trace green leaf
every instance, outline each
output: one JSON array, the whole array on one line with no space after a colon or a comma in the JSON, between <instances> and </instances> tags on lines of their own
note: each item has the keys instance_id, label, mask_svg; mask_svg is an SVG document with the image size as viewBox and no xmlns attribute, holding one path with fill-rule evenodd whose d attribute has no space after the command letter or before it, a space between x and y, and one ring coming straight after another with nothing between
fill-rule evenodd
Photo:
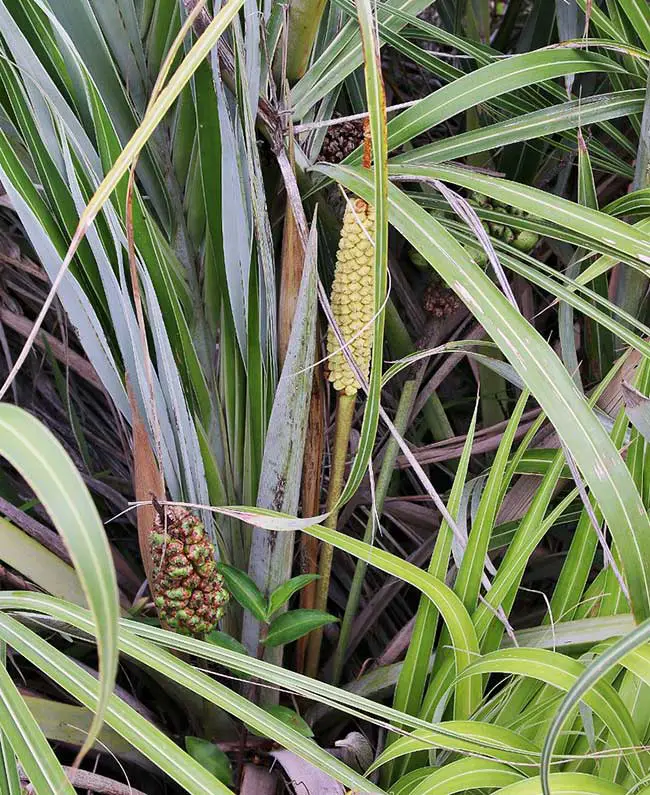
<instances>
[{"instance_id":1,"label":"green leaf","mask_svg":"<svg viewBox=\"0 0 650 795\"><path fill-rule=\"evenodd\" d=\"M270 596L268 618L270 619L277 610L287 603L294 594L310 583L319 579L319 574L305 574L296 576L279 586Z\"/></svg>"},{"instance_id":2,"label":"green leaf","mask_svg":"<svg viewBox=\"0 0 650 795\"><path fill-rule=\"evenodd\" d=\"M299 519L301 529L324 542L349 553L394 576L416 587L434 603L450 631L457 674L467 667L478 652L478 643L474 627L461 601L445 583L422 571L416 566L394 555L333 530L317 525L310 525ZM275 530L285 528L288 522L297 520L273 512L250 508L214 507L215 512L236 517L257 526ZM461 679L457 687L454 707L459 718L469 717L477 709L481 698L479 681Z\"/></svg>"},{"instance_id":3,"label":"green leaf","mask_svg":"<svg viewBox=\"0 0 650 795\"><path fill-rule=\"evenodd\" d=\"M227 786L233 786L233 772L231 763L227 755L213 743L201 738L190 736L185 736L185 745L187 752L209 772L216 778Z\"/></svg>"},{"instance_id":4,"label":"green leaf","mask_svg":"<svg viewBox=\"0 0 650 795\"><path fill-rule=\"evenodd\" d=\"M400 725L429 730L432 722L392 709L378 701L372 701L349 690L345 690L268 663L262 660L195 639L129 619L123 619L120 624L120 631L127 632L132 640L122 648L125 654L138 647L136 642L139 637L162 649L169 648L187 655L213 661L218 664L237 671L243 671L262 680L307 699L317 698L355 717L370 720L380 718ZM25 611L41 613L65 624L70 624L83 632L91 634L93 627L88 611L47 595L33 592L0 592L0 611ZM227 691L227 698L233 698L237 704L248 704L245 699L240 700L232 691ZM438 727L442 734L457 736L454 732ZM395 679L390 679L388 684L394 684ZM454 594L449 589L452 599Z\"/></svg>"},{"instance_id":5,"label":"green leaf","mask_svg":"<svg viewBox=\"0 0 650 795\"><path fill-rule=\"evenodd\" d=\"M635 671L634 660L635 653L647 644L650 637L650 619L630 632L601 654L575 678L567 692L549 727L542 750L541 769L542 790L547 795L554 776L549 774L555 744L566 720L576 705L582 702L589 703L588 699L593 699L593 694L603 676L618 663L629 665L630 669L647 680L648 661L647 654Z\"/></svg>"},{"instance_id":6,"label":"green leaf","mask_svg":"<svg viewBox=\"0 0 650 795\"><path fill-rule=\"evenodd\" d=\"M299 715L293 710L287 707L280 705L267 705L262 708L268 713L296 731L303 736L307 738L311 738L315 735L308 723Z\"/></svg>"},{"instance_id":7,"label":"green leaf","mask_svg":"<svg viewBox=\"0 0 650 795\"><path fill-rule=\"evenodd\" d=\"M524 778L523 774L504 764L499 762L473 758L465 758L445 765L426 776L416 787L411 790L410 795L451 795L455 793L478 789L495 789L507 786Z\"/></svg>"},{"instance_id":8,"label":"green leaf","mask_svg":"<svg viewBox=\"0 0 650 795\"><path fill-rule=\"evenodd\" d=\"M494 673L505 673L528 677L541 681L565 691L570 691L581 678L586 670L583 664L564 655L544 649L503 649L485 655L470 667L469 672ZM625 757L625 762L635 774L643 776L643 768L637 749L641 746L632 718L615 689L610 684L601 681L597 683L591 676L591 686L584 690L581 697L585 704L602 719L610 731L616 746L635 749ZM545 754L542 759L542 771L547 770L552 752L552 745L547 737L545 744ZM564 717L552 736L556 737ZM558 726L556 717L553 727ZM571 702L576 704L580 697Z\"/></svg>"},{"instance_id":9,"label":"green leaf","mask_svg":"<svg viewBox=\"0 0 650 795\"><path fill-rule=\"evenodd\" d=\"M587 236L592 248L606 254L612 247L623 259L644 270L650 263L650 243L647 234L637 228L597 210L585 207L556 195L550 195L542 190L512 181L477 173L458 166L391 166L389 170L392 176L427 180L438 179L487 195L496 200L547 220L558 226L579 231ZM580 278L585 278L584 272Z\"/></svg>"},{"instance_id":10,"label":"green leaf","mask_svg":"<svg viewBox=\"0 0 650 795\"><path fill-rule=\"evenodd\" d=\"M218 565L218 570L223 576L229 591L239 604L254 615L259 621L264 622L267 620L268 610L268 605L267 601L251 578L244 572L221 561Z\"/></svg>"},{"instance_id":11,"label":"green leaf","mask_svg":"<svg viewBox=\"0 0 650 795\"><path fill-rule=\"evenodd\" d=\"M106 722L110 726L191 795L231 795L230 791L187 754L173 741L132 708L115 695L111 695L106 711ZM35 665L42 674L50 678L91 711L97 708L100 689L99 684L94 676L81 668L57 649L11 617L3 613L0 617L0 636L15 650ZM84 631L93 633L93 625L87 621Z\"/></svg>"},{"instance_id":12,"label":"green leaf","mask_svg":"<svg viewBox=\"0 0 650 795\"><path fill-rule=\"evenodd\" d=\"M192 76L240 10L244 0L230 0L216 14L206 29L191 48L178 68L171 76L155 100L148 108L140 125L123 148L81 215L78 227L64 260L31 333L35 335L43 321L79 245L97 215L123 180L131 165L147 144L154 132ZM16 360L9 375L0 389L0 396L4 393L25 360L31 347L31 340L28 340ZM75 131L79 130L82 141L87 137L69 108L62 103L57 109L62 113L67 112L64 117L68 127L72 124ZM9 26L15 24L2 13L2 18ZM44 76L48 86L52 84L51 78ZM93 151L93 162L97 161L97 154ZM5 6L0 2L0 12Z\"/></svg>"},{"instance_id":13,"label":"green leaf","mask_svg":"<svg viewBox=\"0 0 650 795\"><path fill-rule=\"evenodd\" d=\"M318 628L330 623L337 622L337 618L323 611L302 608L280 614L270 623L266 637L263 642L266 646L273 647L282 645L292 642Z\"/></svg>"},{"instance_id":14,"label":"green leaf","mask_svg":"<svg viewBox=\"0 0 650 795\"><path fill-rule=\"evenodd\" d=\"M239 641L227 633L217 630L213 630L205 636L205 641L226 649L242 654L248 654L245 646Z\"/></svg>"},{"instance_id":15,"label":"green leaf","mask_svg":"<svg viewBox=\"0 0 650 795\"><path fill-rule=\"evenodd\" d=\"M124 653L155 669L161 673L241 720L251 724L258 731L340 781L353 788L361 789L371 795L384 795L383 790L365 779L312 741L297 732L239 694L170 654L135 636L125 628L120 637L121 648Z\"/></svg>"},{"instance_id":16,"label":"green leaf","mask_svg":"<svg viewBox=\"0 0 650 795\"><path fill-rule=\"evenodd\" d=\"M555 773L550 775L549 780L550 791L558 795L626 795L626 788L596 776L580 773ZM516 783L497 791L497 795L540 795L544 791L539 777L536 776ZM547 790L546 795L550 795Z\"/></svg>"},{"instance_id":17,"label":"green leaf","mask_svg":"<svg viewBox=\"0 0 650 795\"><path fill-rule=\"evenodd\" d=\"M356 69L365 60L356 22L352 19L343 28L297 84L293 88L291 98L291 107L295 107L295 115L300 118L306 115L312 106L326 95ZM384 4L384 22L391 30L398 30L404 26L405 22L394 17L391 12L394 7L420 14L429 4L429 0L390 0Z\"/></svg>"},{"instance_id":18,"label":"green leaf","mask_svg":"<svg viewBox=\"0 0 650 795\"><path fill-rule=\"evenodd\" d=\"M80 746L93 719L93 713L85 707L36 696L24 695L25 702L34 716L40 728L51 743L62 743L72 747ZM123 761L138 765L147 769L153 769L152 764L127 741L105 723L92 750L99 753L107 752Z\"/></svg>"},{"instance_id":19,"label":"green leaf","mask_svg":"<svg viewBox=\"0 0 650 795\"><path fill-rule=\"evenodd\" d=\"M412 714L419 714L426 682L430 667L429 662L433 649L439 616L435 604L423 594L420 599L412 636L395 690L393 707ZM447 504L447 509L454 519L458 518L461 499L467 476L476 425L478 406L477 401ZM428 568L429 574L443 581L448 569L453 540L453 530L444 520L439 530L435 547ZM389 735L387 745L395 738Z\"/></svg>"},{"instance_id":20,"label":"green leaf","mask_svg":"<svg viewBox=\"0 0 650 795\"><path fill-rule=\"evenodd\" d=\"M0 664L0 723L3 732L25 771L36 792L46 795L74 795L75 791L68 780L62 767L4 666Z\"/></svg>"},{"instance_id":21,"label":"green leaf","mask_svg":"<svg viewBox=\"0 0 650 795\"><path fill-rule=\"evenodd\" d=\"M502 499L504 475L508 458L520 421L529 398L528 392L523 391L513 411L494 459L471 529L457 574L454 590L463 601L470 614L474 612L478 603L481 584L484 573L491 534L495 524L498 510Z\"/></svg>"},{"instance_id":22,"label":"green leaf","mask_svg":"<svg viewBox=\"0 0 650 795\"><path fill-rule=\"evenodd\" d=\"M5 731L0 730L0 792L3 795L21 795L22 791L20 784L20 780L16 755ZM4 641L0 641L0 666L6 669L6 645Z\"/></svg>"},{"instance_id":23,"label":"green leaf","mask_svg":"<svg viewBox=\"0 0 650 795\"><path fill-rule=\"evenodd\" d=\"M391 163L424 163L429 165L463 157L518 142L546 136L603 120L623 117L640 112L643 107L644 91L639 89L589 97L563 103L508 119L474 130L444 138L403 153L391 158Z\"/></svg>"},{"instance_id":24,"label":"green leaf","mask_svg":"<svg viewBox=\"0 0 650 795\"><path fill-rule=\"evenodd\" d=\"M291 326L291 330L281 375L273 396L273 403L264 441L260 475L256 498L258 505L294 514L298 511L305 441L313 378L312 367L315 355L318 274L317 263L318 227L314 216L305 250L302 275ZM295 533L272 534L254 529L252 535L248 571L265 594L272 593L266 618L267 622L289 595L278 604L274 603L275 594L284 586L290 577L294 560ZM256 649L259 641L260 625L245 616L241 638L250 649ZM267 657L271 662L281 663L282 650L278 649Z\"/></svg>"},{"instance_id":25,"label":"green leaf","mask_svg":"<svg viewBox=\"0 0 650 795\"><path fill-rule=\"evenodd\" d=\"M102 523L88 491L79 473L63 447L50 431L35 418L19 407L2 403L0 407L0 452L26 479L43 505L64 540L94 619L100 663L100 693L94 720L80 752L81 756L91 748L100 730L109 699L115 684L118 660L118 635L119 601L116 577L110 548Z\"/></svg>"},{"instance_id":26,"label":"green leaf","mask_svg":"<svg viewBox=\"0 0 650 795\"><path fill-rule=\"evenodd\" d=\"M80 605L86 606L86 596L74 568L38 541L4 518L0 516L0 560L19 571L45 591Z\"/></svg>"},{"instance_id":27,"label":"green leaf","mask_svg":"<svg viewBox=\"0 0 650 795\"><path fill-rule=\"evenodd\" d=\"M448 119L480 103L521 88L572 73L607 72L624 71L621 67L612 60L599 55L562 48L544 50L516 55L495 62L473 71L450 84L442 87L403 112L388 125L388 149L392 150Z\"/></svg>"},{"instance_id":28,"label":"green leaf","mask_svg":"<svg viewBox=\"0 0 650 795\"><path fill-rule=\"evenodd\" d=\"M447 721L427 730L418 730L400 738L379 755L368 770L368 774L390 761L399 757L419 751L430 751L438 748L475 754L515 764L526 765L535 764L539 757L539 750L534 743L521 735L509 729L476 720L470 721Z\"/></svg>"}]
</instances>

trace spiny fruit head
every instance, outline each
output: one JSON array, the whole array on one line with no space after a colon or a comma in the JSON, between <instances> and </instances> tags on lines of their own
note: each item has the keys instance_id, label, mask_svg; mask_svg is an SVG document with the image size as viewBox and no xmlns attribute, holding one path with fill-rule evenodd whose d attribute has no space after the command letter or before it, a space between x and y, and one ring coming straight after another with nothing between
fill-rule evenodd
<instances>
[{"instance_id":1,"label":"spiny fruit head","mask_svg":"<svg viewBox=\"0 0 650 795\"><path fill-rule=\"evenodd\" d=\"M199 636L215 629L229 599L229 594L225 587L222 575L217 572L214 556L214 548L205 531L203 524L195 514L182 507L172 506L166 508L165 517L157 516L150 538L152 555L154 564L152 589L155 605L162 623L182 634Z\"/></svg>"},{"instance_id":2,"label":"spiny fruit head","mask_svg":"<svg viewBox=\"0 0 650 795\"><path fill-rule=\"evenodd\" d=\"M349 202L346 207L336 260L336 265L331 296L331 306L333 315L351 354L363 375L368 376L372 338L372 322L374 311L374 260L375 210L362 199L356 199ZM360 385L347 361L336 336L331 328L328 332L327 349L329 360L329 379L337 390L349 395L355 395Z\"/></svg>"}]
</instances>

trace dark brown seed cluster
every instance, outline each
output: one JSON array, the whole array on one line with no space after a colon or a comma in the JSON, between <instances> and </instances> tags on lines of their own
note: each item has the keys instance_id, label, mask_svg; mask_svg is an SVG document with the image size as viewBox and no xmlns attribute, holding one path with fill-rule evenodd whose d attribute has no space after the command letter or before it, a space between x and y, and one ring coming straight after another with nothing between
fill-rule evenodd
<instances>
[{"instance_id":1,"label":"dark brown seed cluster","mask_svg":"<svg viewBox=\"0 0 650 795\"><path fill-rule=\"evenodd\" d=\"M319 159L332 163L337 163L341 161L363 143L363 120L354 120L338 123L333 125L329 128L324 140Z\"/></svg>"},{"instance_id":2,"label":"dark brown seed cluster","mask_svg":"<svg viewBox=\"0 0 650 795\"><path fill-rule=\"evenodd\" d=\"M224 607L229 598L222 576L216 569L213 545L206 533L203 524L195 514L185 508L172 506L167 508L164 520L158 515L151 537L151 547L154 565L152 589L156 608L163 624L184 635L201 635L214 629L224 612Z\"/></svg>"},{"instance_id":3,"label":"dark brown seed cluster","mask_svg":"<svg viewBox=\"0 0 650 795\"><path fill-rule=\"evenodd\" d=\"M456 293L444 284L437 281L427 287L423 296L423 308L436 319L445 319L454 313L462 304Z\"/></svg>"}]
</instances>

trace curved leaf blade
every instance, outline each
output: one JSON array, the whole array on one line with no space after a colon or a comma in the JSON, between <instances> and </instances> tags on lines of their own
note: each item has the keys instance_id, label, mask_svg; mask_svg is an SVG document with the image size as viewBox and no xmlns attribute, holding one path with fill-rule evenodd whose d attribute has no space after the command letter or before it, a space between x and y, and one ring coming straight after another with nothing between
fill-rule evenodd
<instances>
[{"instance_id":1,"label":"curved leaf blade","mask_svg":"<svg viewBox=\"0 0 650 795\"><path fill-rule=\"evenodd\" d=\"M80 475L63 447L49 430L35 418L19 407L2 403L0 407L0 452L28 481L63 538L80 581L94 620L99 654L100 692L95 718L80 752L81 757L91 748L99 732L116 677L118 661L118 644L119 598L115 571L107 538L96 508Z\"/></svg>"},{"instance_id":2,"label":"curved leaf blade","mask_svg":"<svg viewBox=\"0 0 650 795\"><path fill-rule=\"evenodd\" d=\"M74 790L48 742L4 666L0 664L0 722L3 731L36 791L45 795L74 795Z\"/></svg>"}]
</instances>

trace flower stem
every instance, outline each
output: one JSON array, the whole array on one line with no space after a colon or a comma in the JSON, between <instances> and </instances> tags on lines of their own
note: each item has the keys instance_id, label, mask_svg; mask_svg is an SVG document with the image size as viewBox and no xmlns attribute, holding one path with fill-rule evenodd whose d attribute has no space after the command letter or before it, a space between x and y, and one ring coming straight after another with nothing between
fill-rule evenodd
<instances>
[{"instance_id":1,"label":"flower stem","mask_svg":"<svg viewBox=\"0 0 650 795\"><path fill-rule=\"evenodd\" d=\"M343 392L338 392L335 435L331 471L328 489L327 507L328 517L325 523L328 528L335 529L338 517L338 504L343 485L349 438L357 395L348 395ZM326 610L333 556L333 546L323 543L319 563L319 578L315 606L319 610ZM319 665L323 630L321 628L313 631L310 636L307 657L306 672L308 676L316 677Z\"/></svg>"}]
</instances>

